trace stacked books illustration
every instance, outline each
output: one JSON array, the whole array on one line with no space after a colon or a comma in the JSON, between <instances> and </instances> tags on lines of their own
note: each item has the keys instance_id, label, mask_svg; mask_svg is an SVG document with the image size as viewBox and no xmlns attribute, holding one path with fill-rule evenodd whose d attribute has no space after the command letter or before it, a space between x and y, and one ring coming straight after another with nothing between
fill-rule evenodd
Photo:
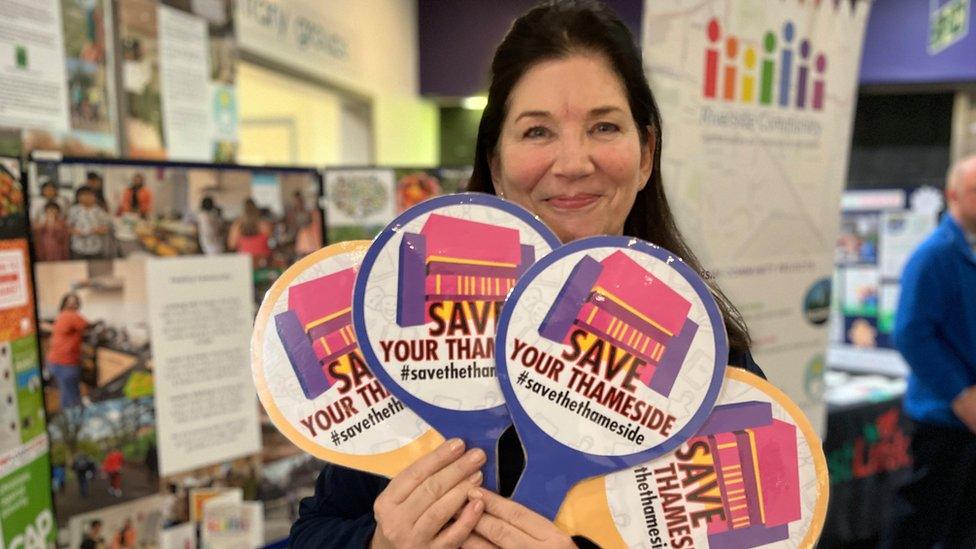
<instances>
[{"instance_id":1,"label":"stacked books illustration","mask_svg":"<svg viewBox=\"0 0 976 549\"><path fill-rule=\"evenodd\" d=\"M521 244L519 230L437 214L430 214L419 233L405 233L400 245L397 316L397 324L402 327L424 325L430 320L427 305L432 302L463 301L503 302L518 278L535 261L533 245Z\"/></svg>"},{"instance_id":2,"label":"stacked books illustration","mask_svg":"<svg viewBox=\"0 0 976 549\"><path fill-rule=\"evenodd\" d=\"M357 345L351 319L351 296L357 273L351 268L288 287L288 310L275 316L276 329L292 367L307 399L314 399L330 388L335 380L328 371L329 364L356 349Z\"/></svg>"},{"instance_id":3,"label":"stacked books illustration","mask_svg":"<svg viewBox=\"0 0 976 549\"><path fill-rule=\"evenodd\" d=\"M567 343L574 330L582 329L617 347L625 350L643 361L638 376L645 385L663 396L669 395L699 326L688 318L691 303L620 250L599 261L585 255L573 269L539 328L540 336L555 342Z\"/></svg>"},{"instance_id":4,"label":"stacked books illustration","mask_svg":"<svg viewBox=\"0 0 976 549\"><path fill-rule=\"evenodd\" d=\"M709 548L723 548L756 547L789 538L788 524L801 518L796 426L773 418L770 402L750 402L716 406L698 435L687 442L689 446L702 442L707 443L710 455L701 457L711 460L716 472L723 513L714 517L708 526Z\"/></svg>"}]
</instances>

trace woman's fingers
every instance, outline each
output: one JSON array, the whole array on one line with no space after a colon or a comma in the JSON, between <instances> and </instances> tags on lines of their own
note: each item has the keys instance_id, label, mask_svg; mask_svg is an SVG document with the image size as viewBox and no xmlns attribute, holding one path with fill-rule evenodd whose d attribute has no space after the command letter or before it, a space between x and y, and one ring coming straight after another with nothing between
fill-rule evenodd
<instances>
[{"instance_id":1,"label":"woman's fingers","mask_svg":"<svg viewBox=\"0 0 976 549\"><path fill-rule=\"evenodd\" d=\"M417 509L422 512L432 505L449 491L478 470L487 458L483 450L476 448L470 450L459 458L444 465L441 469L430 474L416 486L412 492L402 503L409 508Z\"/></svg>"},{"instance_id":2,"label":"woman's fingers","mask_svg":"<svg viewBox=\"0 0 976 549\"><path fill-rule=\"evenodd\" d=\"M467 495L470 489L480 485L483 479L481 471L477 471L466 479L460 482L427 508L417 520L414 529L414 535L420 539L432 539L454 518L457 522L468 508L465 504L468 500Z\"/></svg>"},{"instance_id":3,"label":"woman's fingers","mask_svg":"<svg viewBox=\"0 0 976 549\"><path fill-rule=\"evenodd\" d=\"M487 490L474 489L469 493L469 497L483 499L485 503L486 513L499 518L528 534L532 537L541 541L545 539L544 534L550 531L554 526L552 522L537 513L518 503Z\"/></svg>"},{"instance_id":4,"label":"woman's fingers","mask_svg":"<svg viewBox=\"0 0 976 549\"><path fill-rule=\"evenodd\" d=\"M420 485L432 475L453 461L463 453L464 443L461 439L452 439L446 441L432 452L420 458L391 480L384 493L392 504L397 505L405 501L414 491Z\"/></svg>"},{"instance_id":5,"label":"woman's fingers","mask_svg":"<svg viewBox=\"0 0 976 549\"><path fill-rule=\"evenodd\" d=\"M464 549L495 549L497 546L489 542L475 532L472 532L461 546Z\"/></svg>"},{"instance_id":6,"label":"woman's fingers","mask_svg":"<svg viewBox=\"0 0 976 549\"><path fill-rule=\"evenodd\" d=\"M467 503L456 521L442 531L434 540L432 546L437 547L454 548L461 547L469 537L476 526L483 517L484 509L484 503L476 500Z\"/></svg>"},{"instance_id":7,"label":"woman's fingers","mask_svg":"<svg viewBox=\"0 0 976 549\"><path fill-rule=\"evenodd\" d=\"M535 547L539 545L540 541L533 538L524 532L505 521L494 516L484 513L478 521L474 529L476 533L480 535L489 542L504 549L515 548L522 548Z\"/></svg>"},{"instance_id":8,"label":"woman's fingers","mask_svg":"<svg viewBox=\"0 0 976 549\"><path fill-rule=\"evenodd\" d=\"M518 548L541 547L547 548L574 547L572 539L546 518L518 503L486 490L475 488L469 492L469 500L482 500L485 504L485 510L474 531L489 542L504 548Z\"/></svg>"}]
</instances>

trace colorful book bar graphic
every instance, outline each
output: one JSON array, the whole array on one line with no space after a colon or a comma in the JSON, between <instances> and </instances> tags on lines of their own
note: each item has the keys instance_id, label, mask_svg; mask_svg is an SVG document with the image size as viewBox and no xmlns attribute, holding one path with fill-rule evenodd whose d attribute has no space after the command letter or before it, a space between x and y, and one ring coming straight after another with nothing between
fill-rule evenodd
<instances>
[{"instance_id":1,"label":"colorful book bar graphic","mask_svg":"<svg viewBox=\"0 0 976 549\"><path fill-rule=\"evenodd\" d=\"M288 309L274 316L276 329L290 363L307 399L314 399L330 388L335 381L328 369L329 364L356 349L357 344L351 322L351 297L356 275L353 267L336 273L291 286L288 290Z\"/></svg>"},{"instance_id":2,"label":"colorful book bar graphic","mask_svg":"<svg viewBox=\"0 0 976 549\"><path fill-rule=\"evenodd\" d=\"M621 251L617 251L600 261L585 255L573 269L539 328L540 335L552 341L567 343L575 326L579 327L628 352L644 361L638 376L645 385L664 396L669 395L699 326L687 317L692 304Z\"/></svg>"},{"instance_id":3,"label":"colorful book bar graphic","mask_svg":"<svg viewBox=\"0 0 976 549\"><path fill-rule=\"evenodd\" d=\"M712 464L715 468L723 513L708 524L709 547L724 549L760 546L789 538L788 524L801 518L796 426L773 418L770 402L751 402L716 406L700 432L687 443L705 442L709 447Z\"/></svg>"},{"instance_id":4,"label":"colorful book bar graphic","mask_svg":"<svg viewBox=\"0 0 976 549\"><path fill-rule=\"evenodd\" d=\"M430 214L419 233L404 233L399 250L397 324L402 327L423 325L429 321L427 303L441 301L503 301L519 277L535 260L534 246L521 244L519 230L437 214Z\"/></svg>"}]
</instances>

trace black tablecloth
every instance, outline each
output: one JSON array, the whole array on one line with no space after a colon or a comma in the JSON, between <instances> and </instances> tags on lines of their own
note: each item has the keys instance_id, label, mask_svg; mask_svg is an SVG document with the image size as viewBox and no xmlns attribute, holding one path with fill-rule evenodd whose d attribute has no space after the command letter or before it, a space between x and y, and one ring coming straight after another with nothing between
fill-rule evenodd
<instances>
[{"instance_id":1,"label":"black tablecloth","mask_svg":"<svg viewBox=\"0 0 976 549\"><path fill-rule=\"evenodd\" d=\"M901 397L885 401L828 408L827 433L824 445L830 476L830 500L827 517L819 547L872 547L891 520L895 492L911 473L911 459L909 453L911 421L902 414Z\"/></svg>"}]
</instances>

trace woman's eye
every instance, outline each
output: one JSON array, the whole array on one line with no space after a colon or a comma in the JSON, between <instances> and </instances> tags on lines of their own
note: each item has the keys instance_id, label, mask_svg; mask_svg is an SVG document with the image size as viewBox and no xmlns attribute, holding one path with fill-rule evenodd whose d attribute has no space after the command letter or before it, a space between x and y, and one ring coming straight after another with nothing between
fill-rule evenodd
<instances>
[{"instance_id":1,"label":"woman's eye","mask_svg":"<svg viewBox=\"0 0 976 549\"><path fill-rule=\"evenodd\" d=\"M614 133L619 131L620 127L615 124L607 122L600 122L595 125L593 129L594 132L600 134Z\"/></svg>"},{"instance_id":2,"label":"woman's eye","mask_svg":"<svg viewBox=\"0 0 976 549\"><path fill-rule=\"evenodd\" d=\"M550 134L547 128L540 126L536 126L528 129L524 132L524 138L539 138L546 137Z\"/></svg>"}]
</instances>

